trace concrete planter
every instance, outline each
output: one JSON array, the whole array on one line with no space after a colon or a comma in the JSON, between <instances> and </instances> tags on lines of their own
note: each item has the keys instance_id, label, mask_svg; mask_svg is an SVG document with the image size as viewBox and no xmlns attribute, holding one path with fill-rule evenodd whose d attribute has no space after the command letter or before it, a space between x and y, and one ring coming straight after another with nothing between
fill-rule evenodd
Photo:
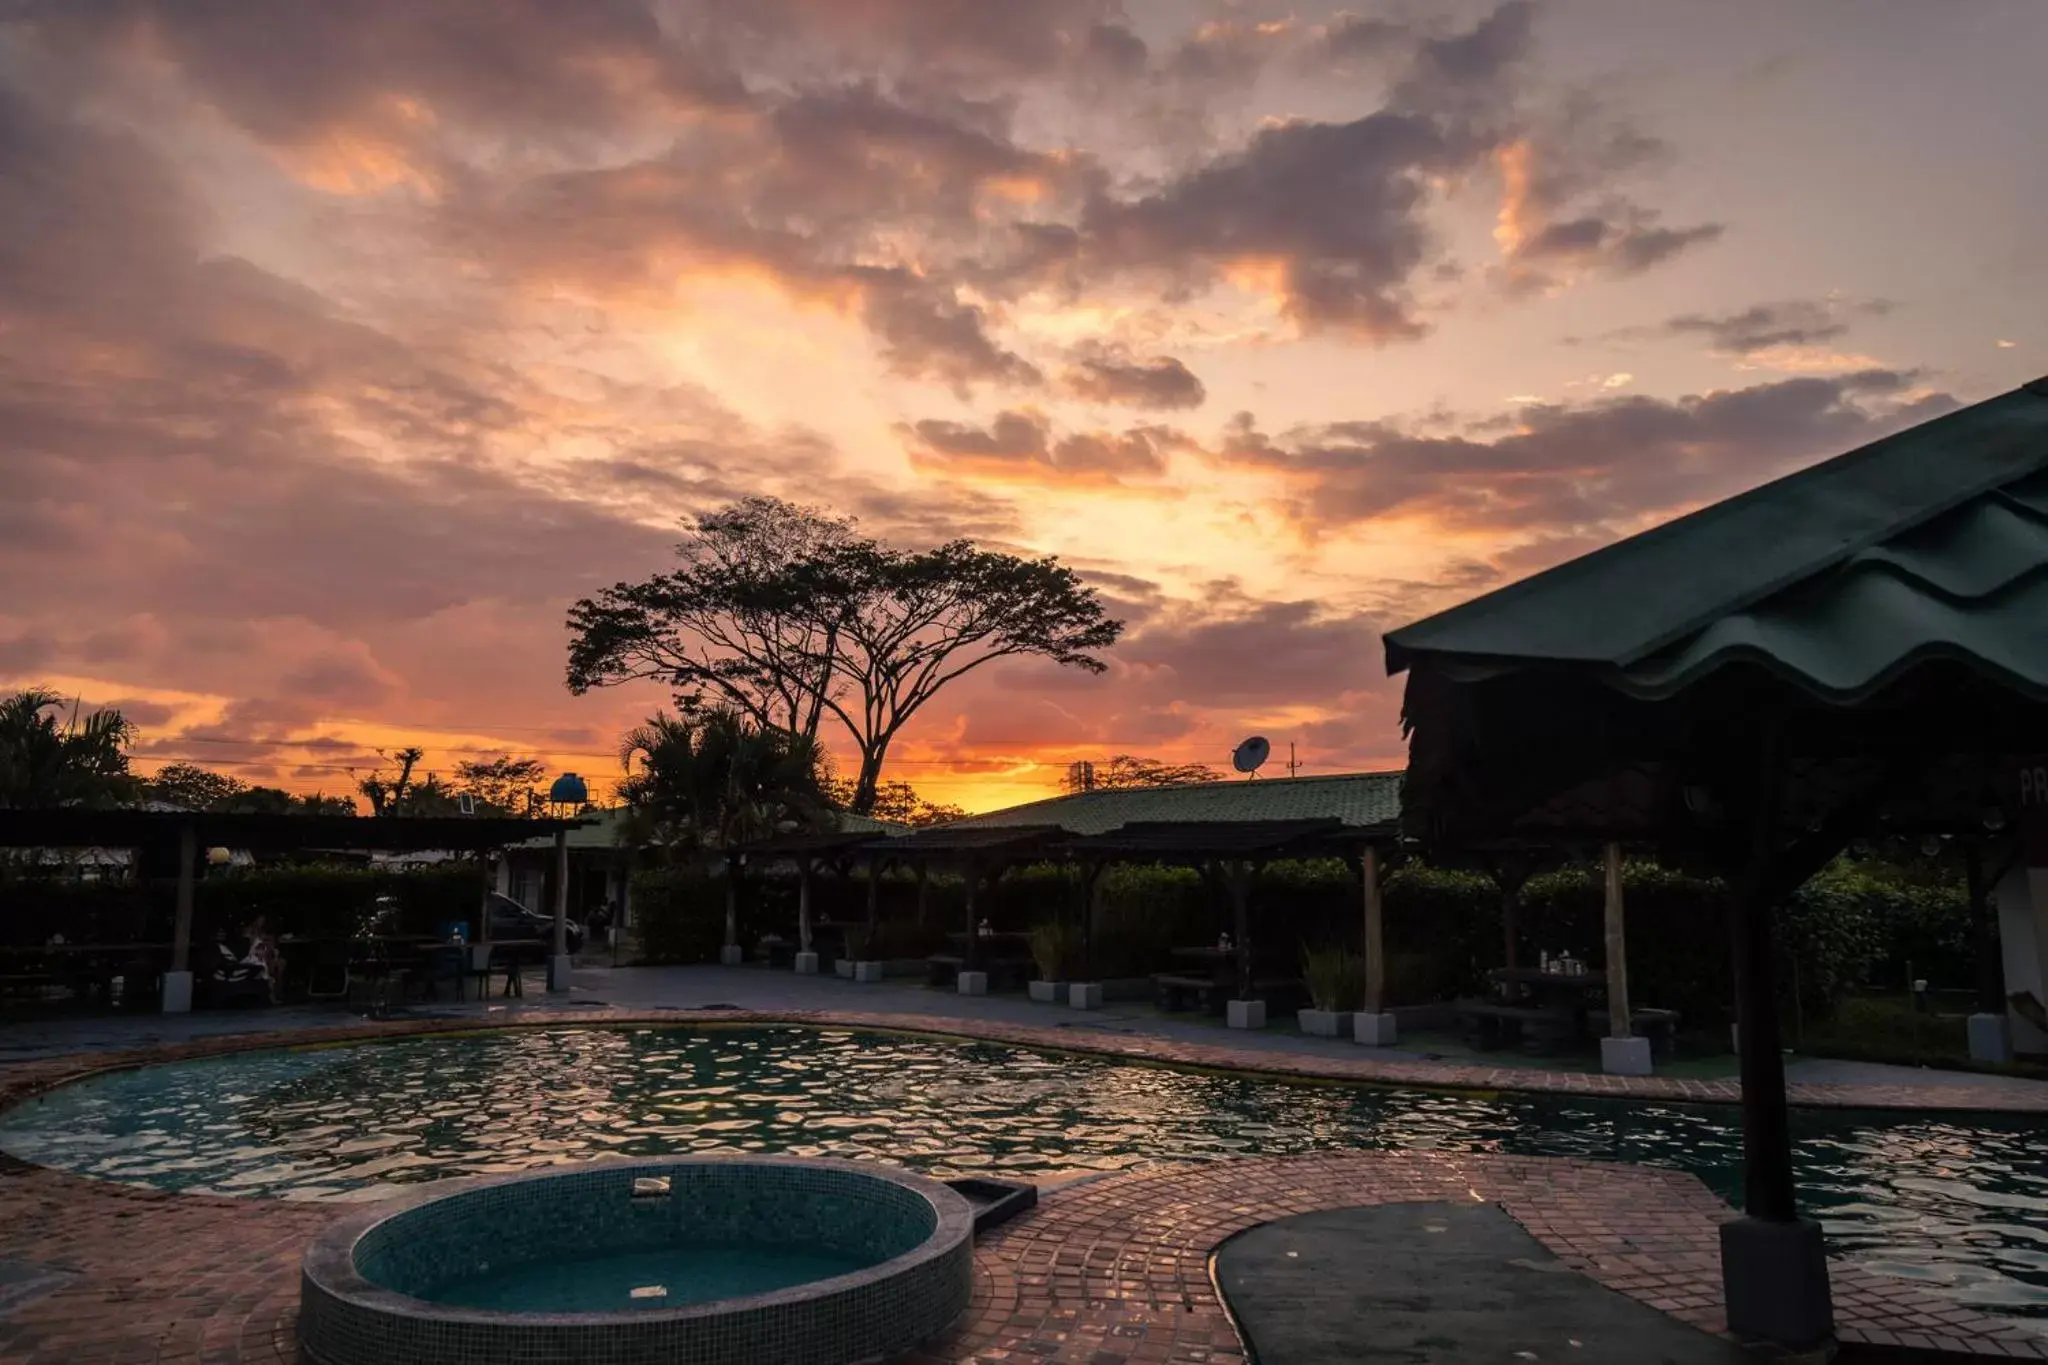
<instances>
[{"instance_id":1,"label":"concrete planter","mask_svg":"<svg viewBox=\"0 0 2048 1365\"><path fill-rule=\"evenodd\" d=\"M852 960L843 958L835 960L835 974L844 979L854 979L854 964Z\"/></svg>"},{"instance_id":2,"label":"concrete planter","mask_svg":"<svg viewBox=\"0 0 2048 1365\"><path fill-rule=\"evenodd\" d=\"M985 996L988 991L988 973L984 971L972 971L962 970L957 975L957 992L962 995L975 996Z\"/></svg>"},{"instance_id":3,"label":"concrete planter","mask_svg":"<svg viewBox=\"0 0 2048 1365\"><path fill-rule=\"evenodd\" d=\"M1351 1035L1354 1011L1329 1011L1312 1008L1302 1008L1297 1011L1298 1026L1303 1033L1312 1036L1335 1038L1345 1038Z\"/></svg>"},{"instance_id":4,"label":"concrete planter","mask_svg":"<svg viewBox=\"0 0 2048 1365\"><path fill-rule=\"evenodd\" d=\"M1044 980L1033 980L1028 983L1028 993L1031 1000L1038 1003L1058 1003L1066 999L1067 983Z\"/></svg>"},{"instance_id":5,"label":"concrete planter","mask_svg":"<svg viewBox=\"0 0 2048 1365\"><path fill-rule=\"evenodd\" d=\"M1602 1070L1607 1074L1626 1076L1648 1076L1652 1074L1651 1041L1646 1037L1610 1037L1600 1039Z\"/></svg>"},{"instance_id":6,"label":"concrete planter","mask_svg":"<svg viewBox=\"0 0 2048 1365\"><path fill-rule=\"evenodd\" d=\"M189 971L170 971L164 973L161 1006L162 1013L187 1013L191 1012L194 983L194 975Z\"/></svg>"},{"instance_id":7,"label":"concrete planter","mask_svg":"<svg viewBox=\"0 0 2048 1365\"><path fill-rule=\"evenodd\" d=\"M741 965L743 961L743 950L739 945L733 944L721 946L720 953L720 961L722 965L733 966Z\"/></svg>"},{"instance_id":8,"label":"concrete planter","mask_svg":"<svg viewBox=\"0 0 2048 1365\"><path fill-rule=\"evenodd\" d=\"M843 964L850 969L846 974L858 983L879 983L885 976L885 963L878 961L861 961Z\"/></svg>"},{"instance_id":9,"label":"concrete planter","mask_svg":"<svg viewBox=\"0 0 2048 1365\"><path fill-rule=\"evenodd\" d=\"M1352 1036L1354 1041L1362 1045L1384 1047L1394 1045L1397 1037L1396 1015L1390 1013L1370 1014L1363 1011L1352 1015Z\"/></svg>"},{"instance_id":10,"label":"concrete planter","mask_svg":"<svg viewBox=\"0 0 2048 1365\"><path fill-rule=\"evenodd\" d=\"M1263 1029L1267 1024L1267 1006L1265 1000L1232 1000L1227 1003L1227 1026L1234 1029Z\"/></svg>"},{"instance_id":11,"label":"concrete planter","mask_svg":"<svg viewBox=\"0 0 2048 1365\"><path fill-rule=\"evenodd\" d=\"M1104 988L1103 983L1071 983L1068 987L1067 1002L1071 1008L1083 1010L1092 1010L1101 1008L1104 998Z\"/></svg>"},{"instance_id":12,"label":"concrete planter","mask_svg":"<svg viewBox=\"0 0 2048 1365\"><path fill-rule=\"evenodd\" d=\"M795 974L817 975L820 967L819 955L816 951L799 951L794 955L793 966Z\"/></svg>"}]
</instances>

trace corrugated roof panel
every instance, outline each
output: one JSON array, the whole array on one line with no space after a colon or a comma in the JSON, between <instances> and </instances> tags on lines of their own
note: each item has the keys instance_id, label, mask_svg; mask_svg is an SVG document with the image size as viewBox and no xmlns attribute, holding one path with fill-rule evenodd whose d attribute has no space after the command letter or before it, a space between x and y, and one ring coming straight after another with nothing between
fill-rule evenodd
<instances>
[{"instance_id":1,"label":"corrugated roof panel","mask_svg":"<svg viewBox=\"0 0 2048 1365\"><path fill-rule=\"evenodd\" d=\"M1397 631L1386 640L1389 670L1399 671L1415 653L1629 665L1921 524L2001 488L2025 506L2048 512L2048 385L2026 387L1937 418L1604 548Z\"/></svg>"},{"instance_id":2,"label":"corrugated roof panel","mask_svg":"<svg viewBox=\"0 0 2048 1365\"><path fill-rule=\"evenodd\" d=\"M1998 497L1984 497L1886 543L1866 550L1850 561L1851 566L1885 566L1953 599L1983 598L2048 563L2048 518L2038 517Z\"/></svg>"},{"instance_id":3,"label":"corrugated roof panel","mask_svg":"<svg viewBox=\"0 0 2048 1365\"><path fill-rule=\"evenodd\" d=\"M1372 826L1397 822L1400 816L1400 772L1226 781L1185 786L1102 790L1063 796L969 817L944 828L1051 825L1078 835L1098 834L1130 823L1281 821L1334 818L1349 826Z\"/></svg>"}]
</instances>

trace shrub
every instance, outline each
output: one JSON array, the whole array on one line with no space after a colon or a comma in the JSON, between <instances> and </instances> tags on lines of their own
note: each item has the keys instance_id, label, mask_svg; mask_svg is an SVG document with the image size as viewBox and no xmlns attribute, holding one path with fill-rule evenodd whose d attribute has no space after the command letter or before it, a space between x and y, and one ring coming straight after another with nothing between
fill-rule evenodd
<instances>
[{"instance_id":1,"label":"shrub","mask_svg":"<svg viewBox=\"0 0 2048 1365\"><path fill-rule=\"evenodd\" d=\"M1080 934L1061 920L1049 920L1034 927L1030 932L1030 951L1040 979L1046 981L1062 981L1070 979L1077 964L1081 942Z\"/></svg>"},{"instance_id":2,"label":"shrub","mask_svg":"<svg viewBox=\"0 0 2048 1365\"><path fill-rule=\"evenodd\" d=\"M1302 956L1302 973L1304 986L1315 1008L1324 1012L1356 1009L1363 1000L1365 975L1363 956L1343 947L1330 947L1321 949L1304 949Z\"/></svg>"},{"instance_id":3,"label":"shrub","mask_svg":"<svg viewBox=\"0 0 2048 1365\"><path fill-rule=\"evenodd\" d=\"M633 875L631 883L634 949L640 960L651 963L717 962L725 931L725 880L695 866L643 869ZM742 896L742 942L747 941L747 897Z\"/></svg>"}]
</instances>

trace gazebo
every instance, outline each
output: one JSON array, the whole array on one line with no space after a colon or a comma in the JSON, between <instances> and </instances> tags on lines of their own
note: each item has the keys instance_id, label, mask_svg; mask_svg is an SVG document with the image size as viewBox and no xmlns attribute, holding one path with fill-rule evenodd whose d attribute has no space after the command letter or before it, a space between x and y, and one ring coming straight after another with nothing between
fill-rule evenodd
<instances>
[{"instance_id":1,"label":"gazebo","mask_svg":"<svg viewBox=\"0 0 2048 1365\"><path fill-rule=\"evenodd\" d=\"M1602 549L1388 635L1388 672L1408 674L1403 717L1411 739L1403 821L1428 849L1455 853L1538 844L1559 833L1659 846L1666 858L1723 878L1735 961L1744 1138L1744 1216L1723 1226L1721 1243L1728 1324L1736 1334L1798 1348L1833 1335L1828 1273L1820 1229L1796 1205L1772 960L1776 907L1853 838L1876 833L1994 835L2018 825L2029 757L2048 752L2048 379L1933 420ZM1721 931L1700 925L1703 951Z\"/></svg>"}]
</instances>

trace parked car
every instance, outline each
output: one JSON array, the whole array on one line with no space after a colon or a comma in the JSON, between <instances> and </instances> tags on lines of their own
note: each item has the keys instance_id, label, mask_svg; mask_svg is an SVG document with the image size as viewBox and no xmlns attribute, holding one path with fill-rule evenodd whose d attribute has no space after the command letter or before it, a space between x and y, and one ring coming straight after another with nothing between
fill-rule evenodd
<instances>
[{"instance_id":1,"label":"parked car","mask_svg":"<svg viewBox=\"0 0 2048 1365\"><path fill-rule=\"evenodd\" d=\"M552 943L554 928L553 915L531 910L509 897L493 891L487 898L487 911L489 918L489 937L494 940L519 939L536 939ZM567 950L573 954L581 951L585 935L582 926L572 920L567 925Z\"/></svg>"}]
</instances>

